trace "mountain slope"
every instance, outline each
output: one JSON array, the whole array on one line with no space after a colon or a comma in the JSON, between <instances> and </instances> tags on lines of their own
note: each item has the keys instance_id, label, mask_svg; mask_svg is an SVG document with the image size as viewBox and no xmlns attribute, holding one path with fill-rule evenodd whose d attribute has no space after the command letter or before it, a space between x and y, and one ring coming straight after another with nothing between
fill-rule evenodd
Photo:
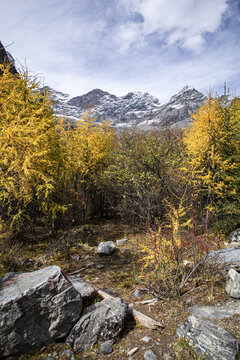
<instances>
[{"instance_id":1,"label":"mountain slope","mask_svg":"<svg viewBox=\"0 0 240 360\"><path fill-rule=\"evenodd\" d=\"M169 102L161 105L157 98L147 93L135 92L128 93L127 95L120 97L113 95L99 89L95 89L81 96L70 98L69 95L59 92L47 87L44 88L52 93L53 104L54 111L57 117L62 116L74 121L79 119L84 112L89 111L95 117L97 122L110 121L111 125L116 128L128 128L134 126L141 129L148 129L157 126L173 126L182 127L187 125L190 120L190 115L200 107L205 98L203 94L192 88L186 86L177 94L171 97Z\"/></svg>"}]
</instances>

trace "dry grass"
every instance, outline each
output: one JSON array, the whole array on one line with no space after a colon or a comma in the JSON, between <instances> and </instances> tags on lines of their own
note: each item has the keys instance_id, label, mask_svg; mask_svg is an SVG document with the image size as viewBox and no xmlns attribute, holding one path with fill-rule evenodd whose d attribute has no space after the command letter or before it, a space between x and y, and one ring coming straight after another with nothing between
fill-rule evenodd
<instances>
[{"instance_id":1,"label":"dry grass","mask_svg":"<svg viewBox=\"0 0 240 360\"><path fill-rule=\"evenodd\" d=\"M84 267L85 271L81 272L81 276L98 288L114 290L118 296L130 303L134 303L134 308L149 316L163 324L164 328L158 331L151 331L129 320L121 338L114 346L114 352L107 356L102 354L98 346L90 351L78 356L77 359L85 359L116 360L126 359L126 351L136 346L139 347L139 351L131 357L135 360L143 360L144 348L151 348L158 357L159 349L164 353L171 354L171 359L184 360L199 359L189 346L176 338L176 329L189 315L187 311L188 307L196 304L201 305L213 304L226 300L226 295L224 291L225 281L222 274L217 272L201 279L195 286L191 286L191 291L178 299L159 299L154 305L143 304L132 295L136 287L146 287L145 294L141 300L150 299L154 296L148 291L146 285L138 281L138 270L136 264L139 258L139 250L141 243L147 244L145 234L131 235L130 230L123 226L122 232L120 225L114 230L114 224L105 223L99 237L99 225L88 227L88 233L72 229L69 236L61 237L68 244L60 244L59 239L27 244L18 251L19 264L17 271L25 271L40 268L51 265L59 265L67 274ZM97 254L96 247L101 240L115 240L124 236L129 238L129 242L118 248L113 255L104 257ZM30 359L35 360L46 359L48 354L55 350L60 354L67 347L64 343L48 346L43 352L17 358L21 360ZM145 336L149 336L152 340L147 344L140 340ZM96 269L99 264L104 265L104 269ZM114 232L115 236L110 238L110 232ZM93 240L89 238L89 233L93 235ZM79 256L79 260L76 260L75 256ZM54 244L55 240L58 246ZM33 260L28 262L29 258Z\"/></svg>"}]
</instances>

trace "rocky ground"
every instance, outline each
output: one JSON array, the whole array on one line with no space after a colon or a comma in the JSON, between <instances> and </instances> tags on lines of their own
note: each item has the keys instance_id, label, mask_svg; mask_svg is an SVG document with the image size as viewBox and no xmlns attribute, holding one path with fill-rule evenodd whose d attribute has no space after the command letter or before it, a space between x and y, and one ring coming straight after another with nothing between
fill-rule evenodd
<instances>
[{"instance_id":1,"label":"rocky ground","mask_svg":"<svg viewBox=\"0 0 240 360\"><path fill-rule=\"evenodd\" d=\"M73 354L69 346L61 342L45 347L33 354L9 358L12 359L49 359L129 359L164 360L178 359L182 360L201 359L186 340L178 337L176 331L192 313L193 305L212 305L225 302L228 298L225 288L227 270L216 271L196 284L189 284L189 292L177 299L166 299L158 298L142 283L138 281L138 270L136 265L139 258L139 249L140 243L145 241L144 235L133 235L126 226L117 226L108 223L100 225L92 225L71 229L60 237L58 242L54 241L46 243L33 242L20 249L16 258L15 271L35 270L50 265L59 265L67 275L76 277L80 276L96 288L101 289L115 297L119 297L126 301L133 308L159 322L163 326L156 330L151 330L134 321L132 317L128 317L125 328L112 346L113 350L111 354L105 354L99 345L80 354ZM119 244L111 255L106 256L98 254L97 246L101 241L122 239L127 237L128 241ZM226 330L230 330L240 342L240 328L237 314L234 319L221 320ZM97 297L94 302L101 299Z\"/></svg>"}]
</instances>

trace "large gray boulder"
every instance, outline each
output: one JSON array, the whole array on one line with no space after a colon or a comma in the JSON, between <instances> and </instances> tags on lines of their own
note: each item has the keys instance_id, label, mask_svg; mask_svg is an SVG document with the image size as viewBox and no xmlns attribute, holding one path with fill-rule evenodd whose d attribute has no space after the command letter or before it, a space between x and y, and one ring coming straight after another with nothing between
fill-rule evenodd
<instances>
[{"instance_id":1,"label":"large gray boulder","mask_svg":"<svg viewBox=\"0 0 240 360\"><path fill-rule=\"evenodd\" d=\"M37 271L26 273L9 273L0 280L0 357L14 354L30 352L66 336L80 317L82 306L82 299L80 294L72 285L63 274L58 266L51 266Z\"/></svg>"},{"instance_id":2,"label":"large gray boulder","mask_svg":"<svg viewBox=\"0 0 240 360\"><path fill-rule=\"evenodd\" d=\"M231 300L224 303L207 306L194 306L189 308L188 310L192 315L176 330L179 337L188 339L198 355L207 356L203 359L218 359L222 360L235 359L235 356L238 350L238 343L234 336L228 331L224 329L217 321L227 318L234 318L240 315L240 300Z\"/></svg>"},{"instance_id":3,"label":"large gray boulder","mask_svg":"<svg viewBox=\"0 0 240 360\"><path fill-rule=\"evenodd\" d=\"M85 311L80 319L74 327L67 338L67 344L73 347L74 351L81 352L85 350L90 349L97 343L102 344L108 341L113 342L120 333L123 330L128 313L128 304L119 298L108 298L91 306Z\"/></svg>"},{"instance_id":4,"label":"large gray boulder","mask_svg":"<svg viewBox=\"0 0 240 360\"><path fill-rule=\"evenodd\" d=\"M204 359L209 360L235 360L236 356L238 352L238 343L236 338L230 332L226 330L214 321L209 320L193 315L191 315L177 330L177 334L180 338L184 338L189 340L190 345L192 345L197 354L197 355L204 356Z\"/></svg>"},{"instance_id":5,"label":"large gray boulder","mask_svg":"<svg viewBox=\"0 0 240 360\"><path fill-rule=\"evenodd\" d=\"M226 292L227 292L229 296L239 299L240 297L240 274L233 269L228 270L228 274L226 282Z\"/></svg>"},{"instance_id":6,"label":"large gray boulder","mask_svg":"<svg viewBox=\"0 0 240 360\"><path fill-rule=\"evenodd\" d=\"M116 247L114 242L112 241L109 241L105 242L101 242L98 246L98 250L97 250L99 254L104 255L111 255L114 251Z\"/></svg>"}]
</instances>

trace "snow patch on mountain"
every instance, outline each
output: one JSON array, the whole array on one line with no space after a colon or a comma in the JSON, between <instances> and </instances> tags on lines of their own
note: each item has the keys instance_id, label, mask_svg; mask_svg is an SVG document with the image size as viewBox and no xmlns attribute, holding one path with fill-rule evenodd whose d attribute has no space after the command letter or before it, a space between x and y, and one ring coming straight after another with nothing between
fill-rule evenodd
<instances>
[{"instance_id":1,"label":"snow patch on mountain","mask_svg":"<svg viewBox=\"0 0 240 360\"><path fill-rule=\"evenodd\" d=\"M79 120L83 114L89 111L93 117L97 118L97 122L109 121L114 128L121 129L128 128L134 126L141 129L148 129L157 126L169 126L180 127L185 126L189 123L191 114L199 108L205 99L204 95L193 88L186 86L178 93L171 97L169 102L165 104L161 104L157 98L147 93L135 92L131 92L126 95L119 97L99 89L95 89L86 94L72 98L67 94L62 93L48 87L43 88L51 93L53 104L53 110L57 117L63 117L67 118L71 121Z\"/></svg>"}]
</instances>

